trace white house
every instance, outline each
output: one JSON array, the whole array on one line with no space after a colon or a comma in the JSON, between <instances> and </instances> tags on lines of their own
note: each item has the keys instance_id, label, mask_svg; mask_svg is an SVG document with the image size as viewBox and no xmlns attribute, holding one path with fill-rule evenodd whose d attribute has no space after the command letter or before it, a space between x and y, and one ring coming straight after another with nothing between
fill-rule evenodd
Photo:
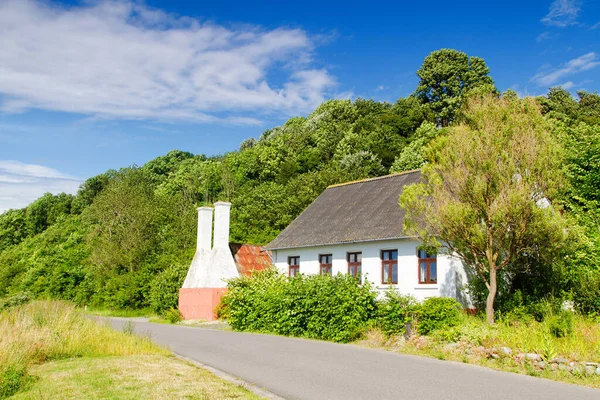
<instances>
[{"instance_id":1,"label":"white house","mask_svg":"<svg viewBox=\"0 0 600 400\"><path fill-rule=\"evenodd\" d=\"M281 271L292 276L299 273L314 274L351 274L372 282L378 290L383 291L392 287L404 294L410 294L421 300L435 296L453 297L469 308L471 303L463 290L467 277L462 264L457 258L445 255L428 254L418 249L419 241L402 233L405 213L399 205L399 197L405 186L421 181L421 171L410 171L402 173L330 186L308 207L275 239L264 248L272 252L273 263Z\"/></svg>"}]
</instances>

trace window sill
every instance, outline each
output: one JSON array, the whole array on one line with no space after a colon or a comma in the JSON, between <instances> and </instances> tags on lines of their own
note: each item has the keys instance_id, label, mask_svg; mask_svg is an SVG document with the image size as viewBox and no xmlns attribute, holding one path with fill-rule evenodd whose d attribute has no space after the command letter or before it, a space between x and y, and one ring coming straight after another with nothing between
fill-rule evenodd
<instances>
[{"instance_id":1,"label":"window sill","mask_svg":"<svg viewBox=\"0 0 600 400\"><path fill-rule=\"evenodd\" d=\"M414 288L416 290L437 290L439 289L438 284L418 284L420 285Z\"/></svg>"}]
</instances>

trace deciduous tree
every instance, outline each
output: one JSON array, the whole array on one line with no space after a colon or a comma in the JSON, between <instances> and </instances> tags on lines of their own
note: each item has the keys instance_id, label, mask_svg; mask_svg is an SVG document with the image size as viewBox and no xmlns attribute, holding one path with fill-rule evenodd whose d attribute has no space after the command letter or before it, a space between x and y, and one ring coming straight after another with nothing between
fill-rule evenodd
<instances>
[{"instance_id":1,"label":"deciduous tree","mask_svg":"<svg viewBox=\"0 0 600 400\"><path fill-rule=\"evenodd\" d=\"M467 106L461 123L451 128L449 134L436 139L428 148L426 154L429 161L423 169L423 182L406 188L400 199L400 204L407 211L406 230L424 240L427 245L444 248L461 259L467 268L484 280L489 292L486 305L487 320L492 325L494 321L494 302L497 291L497 274L519 255L535 250L539 246L551 246L564 240L564 224L561 216L550 203L563 180L560 173L560 150L553 140L535 101L489 97L471 99Z\"/></svg>"}]
</instances>

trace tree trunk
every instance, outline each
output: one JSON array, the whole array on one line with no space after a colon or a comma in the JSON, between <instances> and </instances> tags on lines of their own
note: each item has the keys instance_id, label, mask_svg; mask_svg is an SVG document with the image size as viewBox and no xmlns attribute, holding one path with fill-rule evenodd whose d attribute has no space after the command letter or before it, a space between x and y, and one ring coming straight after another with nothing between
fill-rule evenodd
<instances>
[{"instance_id":1,"label":"tree trunk","mask_svg":"<svg viewBox=\"0 0 600 400\"><path fill-rule=\"evenodd\" d=\"M497 290L497 280L496 282L497 272L495 266L490 266L489 292L487 299L486 306L486 315L488 324L493 325L494 323L494 301L496 296Z\"/></svg>"}]
</instances>

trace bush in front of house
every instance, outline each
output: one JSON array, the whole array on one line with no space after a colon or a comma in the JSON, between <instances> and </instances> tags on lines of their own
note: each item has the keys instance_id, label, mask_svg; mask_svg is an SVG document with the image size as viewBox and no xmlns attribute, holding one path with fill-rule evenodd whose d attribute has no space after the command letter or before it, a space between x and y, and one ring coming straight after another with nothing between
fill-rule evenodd
<instances>
[{"instance_id":1,"label":"bush in front of house","mask_svg":"<svg viewBox=\"0 0 600 400\"><path fill-rule=\"evenodd\" d=\"M340 342L348 342L357 338L375 315L376 307L376 295L368 282L360 286L356 279L350 276L339 274L335 276L321 275L301 275L289 278L273 269L255 272L252 276L232 279L228 284L229 291L222 301L218 315L226 317L232 328L239 331L251 331L310 338Z\"/></svg>"},{"instance_id":2,"label":"bush in front of house","mask_svg":"<svg viewBox=\"0 0 600 400\"><path fill-rule=\"evenodd\" d=\"M432 297L423 302L418 312L418 332L423 335L427 335L436 330L449 328L457 326L461 323L462 306L459 302L452 298L442 297Z\"/></svg>"},{"instance_id":3,"label":"bush in front of house","mask_svg":"<svg viewBox=\"0 0 600 400\"><path fill-rule=\"evenodd\" d=\"M375 325L380 329L388 336L405 333L405 323L413 323L420 306L419 302L413 296L400 294L397 290L389 290L385 292L383 299L379 300L377 304L377 315Z\"/></svg>"},{"instance_id":4,"label":"bush in front of house","mask_svg":"<svg viewBox=\"0 0 600 400\"><path fill-rule=\"evenodd\" d=\"M179 289L182 285L184 281L189 267L185 264L174 264L164 270L155 277L150 284L149 297L149 302L153 311L159 315L168 312L169 310L178 306Z\"/></svg>"}]
</instances>

